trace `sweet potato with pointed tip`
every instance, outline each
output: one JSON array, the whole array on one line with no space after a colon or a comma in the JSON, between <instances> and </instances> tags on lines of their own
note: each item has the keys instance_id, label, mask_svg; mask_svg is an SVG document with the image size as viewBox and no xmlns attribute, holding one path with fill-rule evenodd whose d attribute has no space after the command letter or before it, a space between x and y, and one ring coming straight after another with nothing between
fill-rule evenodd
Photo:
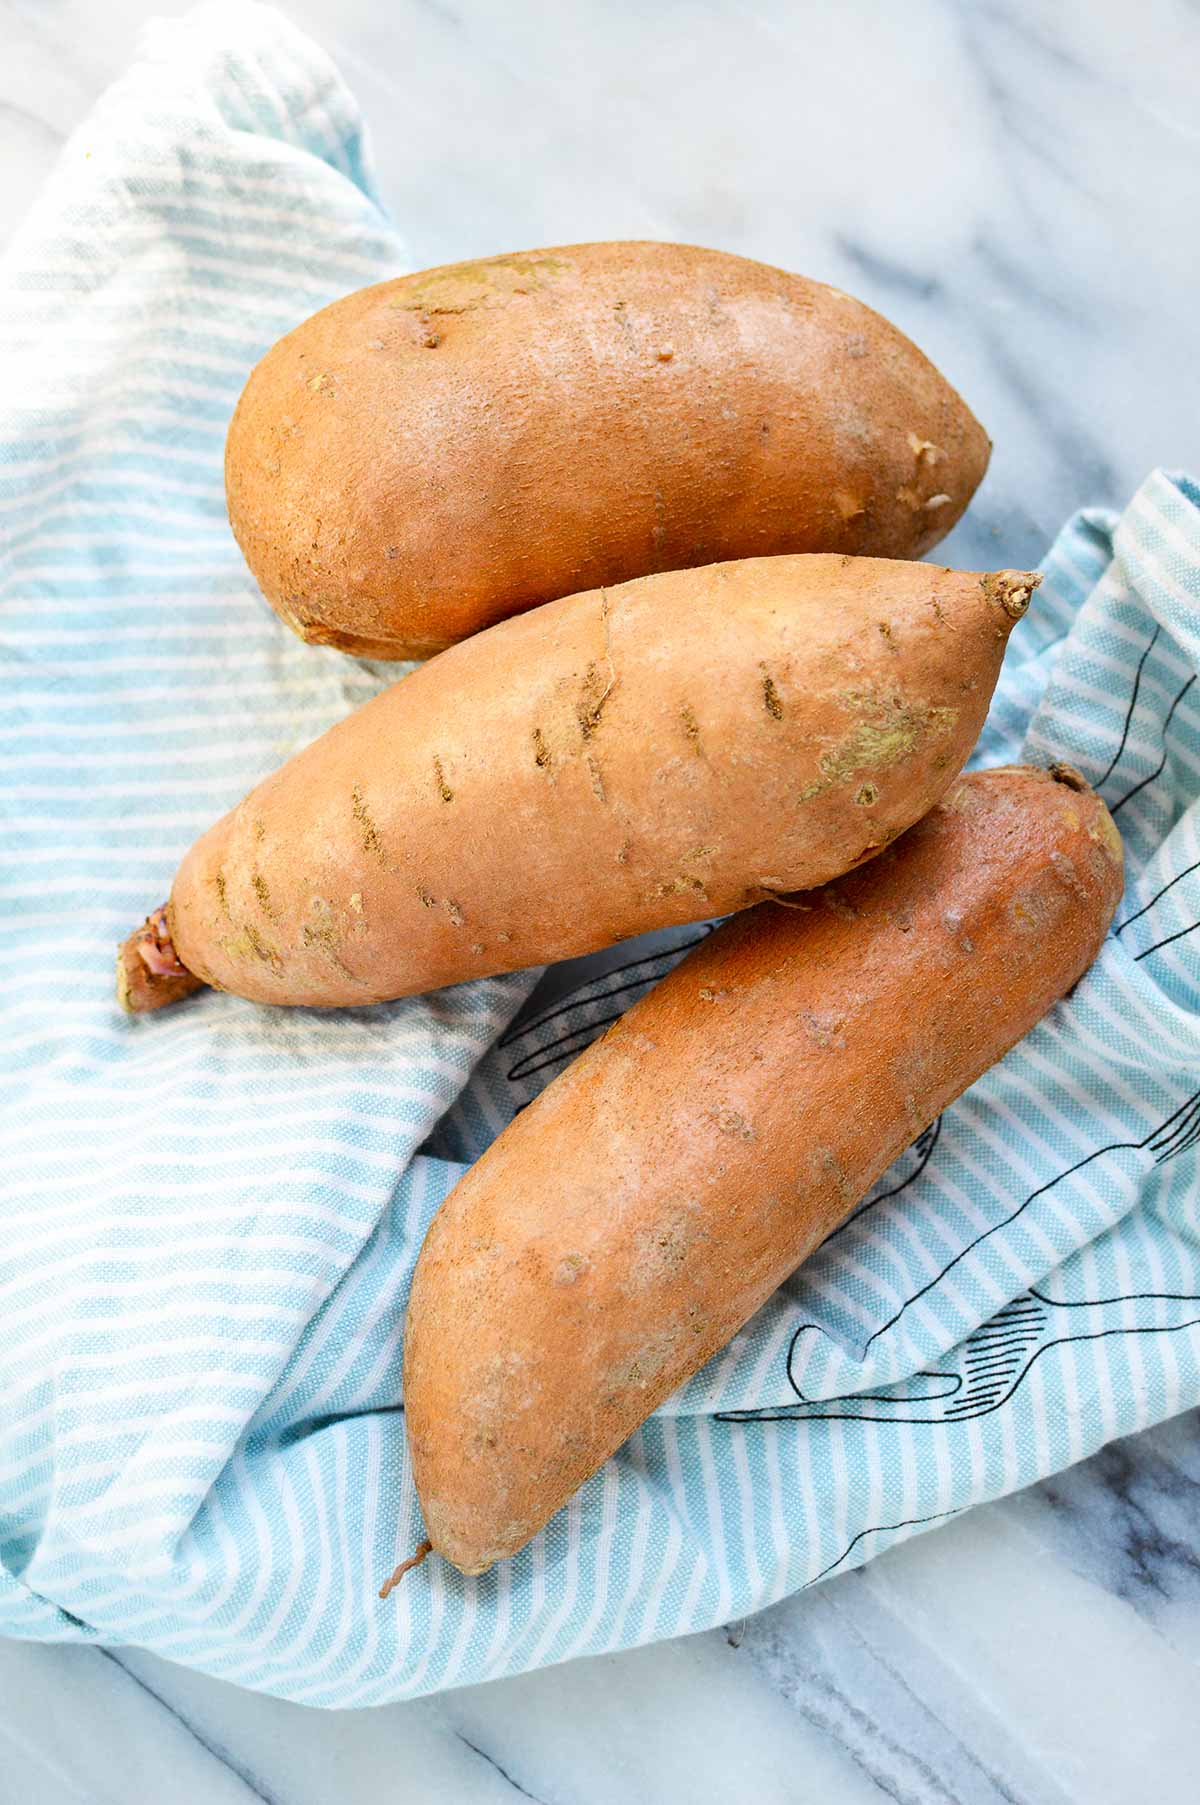
<instances>
[{"instance_id":1,"label":"sweet potato with pointed tip","mask_svg":"<svg viewBox=\"0 0 1200 1805\"><path fill-rule=\"evenodd\" d=\"M1035 573L967 574L902 562L796 555L660 575L551 603L454 647L360 708L270 777L192 847L175 878L163 933L148 925L121 952L122 998L135 1012L179 995L178 969L259 1002L320 1005L367 1003L572 956L654 928L732 912L773 893L821 884L876 852L932 806L964 764L985 717L1009 631L1028 605Z\"/></svg>"},{"instance_id":2,"label":"sweet potato with pointed tip","mask_svg":"<svg viewBox=\"0 0 1200 1805\"><path fill-rule=\"evenodd\" d=\"M715 1353L847 1214L907 1144L1070 989L1098 952L1122 889L1121 841L1103 803L1070 768L996 770L964 777L923 821L875 862L788 908L767 902L727 923L684 960L510 1124L450 1194L429 1229L414 1275L405 1328L404 1407L416 1483L432 1548L470 1574L518 1551L670 1393Z\"/></svg>"},{"instance_id":3,"label":"sweet potato with pointed tip","mask_svg":"<svg viewBox=\"0 0 1200 1805\"><path fill-rule=\"evenodd\" d=\"M915 559L951 530L983 476L991 447L967 406L918 349L879 314L839 290L744 258L680 244L621 242L556 247L437 268L365 288L328 306L278 342L251 373L227 434L226 483L230 523L252 571L273 607L303 638L382 658L424 657L507 616L571 593L664 571L750 556L825 551Z\"/></svg>"}]
</instances>

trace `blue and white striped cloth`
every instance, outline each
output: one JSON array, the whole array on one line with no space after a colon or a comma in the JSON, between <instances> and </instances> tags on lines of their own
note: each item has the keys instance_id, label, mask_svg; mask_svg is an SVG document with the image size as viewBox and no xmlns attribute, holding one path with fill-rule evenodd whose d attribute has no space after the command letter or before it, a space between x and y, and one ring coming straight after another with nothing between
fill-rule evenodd
<instances>
[{"instance_id":1,"label":"blue and white striped cloth","mask_svg":"<svg viewBox=\"0 0 1200 1805\"><path fill-rule=\"evenodd\" d=\"M1200 1401L1200 489L1157 472L1122 516L1080 514L1056 542L1036 605L1015 638L980 759L1068 759L1101 786L1127 839L1129 892L1096 969L1032 1036L936 1125L794 1281L639 1433L522 1556L475 1580L429 1560L384 1604L375 1587L420 1537L401 1414L400 1332L409 1275L426 1223L467 1159L673 955L627 965L514 1028L532 973L360 1012L267 1011L215 994L137 1023L116 1011L111 972L116 941L161 895L190 840L266 771L379 686L370 666L297 643L255 594L225 525L221 471L223 428L249 367L275 337L333 295L399 268L402 252L374 197L354 105L327 60L274 13L214 5L152 33L141 61L74 140L0 278L0 630L4 936L0 1025L0 1630L19 1637L138 1644L220 1677L320 1706L369 1705L726 1621L1086 1454L1110 1438Z\"/></svg>"}]
</instances>

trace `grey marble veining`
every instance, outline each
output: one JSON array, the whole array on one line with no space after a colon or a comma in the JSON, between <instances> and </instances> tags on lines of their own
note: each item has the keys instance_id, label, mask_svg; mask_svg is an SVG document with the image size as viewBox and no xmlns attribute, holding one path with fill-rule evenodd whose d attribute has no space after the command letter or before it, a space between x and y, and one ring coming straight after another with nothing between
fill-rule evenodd
<instances>
[{"instance_id":1,"label":"grey marble veining","mask_svg":"<svg viewBox=\"0 0 1200 1805\"><path fill-rule=\"evenodd\" d=\"M1013 1502L1012 1508L1068 1567L1122 1600L1184 1656L1200 1663L1200 1413L1188 1412L1129 1441L1113 1443L1088 1462L1048 1480Z\"/></svg>"},{"instance_id":2,"label":"grey marble veining","mask_svg":"<svg viewBox=\"0 0 1200 1805\"><path fill-rule=\"evenodd\" d=\"M870 0L660 0L391 0L295 0L290 13L332 50L367 112L385 196L419 265L538 243L630 235L695 239L797 268L853 290L909 331L961 389L995 437L994 465L975 505L946 546L949 560L990 565L1035 559L1071 508L1123 502L1152 464L1200 466L1200 359L1196 354L1199 11L1184 1L915 0L901 7ZM0 1643L0 1805L172 1802L542 1801L548 1805L895 1800L920 1805L1193 1805L1200 1789L1200 1417L1194 1411L1001 1505L986 1507L726 1631L369 1713L326 1715L252 1696L140 1654ZM128 59L146 16L186 10L172 0L0 0L0 245L9 235L92 100Z\"/></svg>"}]
</instances>

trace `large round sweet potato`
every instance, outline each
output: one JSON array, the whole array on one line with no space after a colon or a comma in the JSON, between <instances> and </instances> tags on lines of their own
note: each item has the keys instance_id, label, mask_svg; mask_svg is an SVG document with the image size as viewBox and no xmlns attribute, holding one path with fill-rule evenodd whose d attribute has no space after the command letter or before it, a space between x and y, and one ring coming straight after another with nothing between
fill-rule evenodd
<instances>
[{"instance_id":1,"label":"large round sweet potato","mask_svg":"<svg viewBox=\"0 0 1200 1805\"><path fill-rule=\"evenodd\" d=\"M368 287L327 307L277 343L253 371L230 426L225 467L230 520L249 565L274 608L305 638L384 658L424 657L504 617L571 593L658 572L750 556L822 550L915 559L951 529L985 472L989 441L965 404L916 347L876 312L837 289L743 258L688 246L637 242L574 245L452 265Z\"/></svg>"}]
</instances>

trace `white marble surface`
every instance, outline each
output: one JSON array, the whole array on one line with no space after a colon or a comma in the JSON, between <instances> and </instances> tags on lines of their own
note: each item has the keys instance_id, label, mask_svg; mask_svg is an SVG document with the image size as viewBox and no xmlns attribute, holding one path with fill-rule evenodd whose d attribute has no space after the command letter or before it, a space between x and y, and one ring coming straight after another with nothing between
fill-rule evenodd
<instances>
[{"instance_id":1,"label":"white marble surface","mask_svg":"<svg viewBox=\"0 0 1200 1805\"><path fill-rule=\"evenodd\" d=\"M1183 0L1030 1L885 0L557 0L294 0L292 15L336 52L370 119L386 195L420 264L538 243L621 235L685 237L766 258L850 287L910 331L962 389L997 441L992 473L948 555L995 565L1036 557L1067 511L1085 502L1120 503L1153 463L1200 466L1200 360L1196 355L1199 12ZM1200 1417L1192 1415L1113 1448L1049 1485L967 1517L728 1631L371 1713L322 1715L239 1692L135 1653L0 1644L0 1805L270 1800L295 1804L539 1799L551 1805L904 1800L919 1805L1192 1805L1200 1794ZM132 52L142 19L185 7L134 0L0 0L0 244L35 193L64 137Z\"/></svg>"}]
</instances>

